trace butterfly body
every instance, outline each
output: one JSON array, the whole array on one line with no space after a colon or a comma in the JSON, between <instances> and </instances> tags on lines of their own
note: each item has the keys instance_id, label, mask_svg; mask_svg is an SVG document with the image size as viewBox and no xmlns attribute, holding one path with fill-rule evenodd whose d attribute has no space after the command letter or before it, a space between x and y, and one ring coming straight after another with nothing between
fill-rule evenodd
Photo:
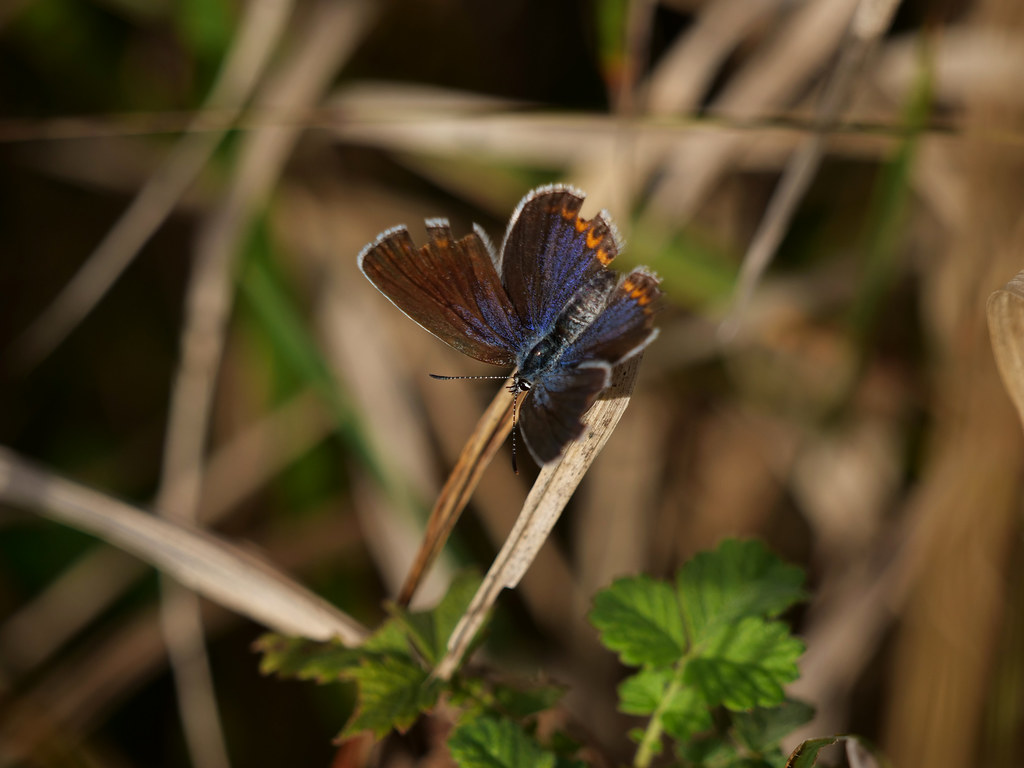
<instances>
[{"instance_id":1,"label":"butterfly body","mask_svg":"<svg viewBox=\"0 0 1024 768\"><path fill-rule=\"evenodd\" d=\"M533 346L517 359L513 386L515 391L525 392L530 390L535 382L542 382L559 364L565 352L593 322L606 303L608 297L616 286L617 275L609 270L602 270L587 283L580 287L555 319L550 329L546 329Z\"/></svg>"},{"instance_id":2,"label":"butterfly body","mask_svg":"<svg viewBox=\"0 0 1024 768\"><path fill-rule=\"evenodd\" d=\"M624 278L607 267L621 247L611 219L603 212L589 221L579 217L584 195L569 187L554 185L536 189L524 198L512 216L500 253L496 252L481 229L456 241L446 219L427 220L429 243L417 249L404 226L386 230L359 254L359 266L371 283L408 316L447 344L472 357L495 365L516 366L510 391L515 395L529 393L522 406L519 427L529 451L540 465L556 459L565 445L583 432L582 416L610 382L612 366L643 349L658 334L652 320L660 291L657 278L641 266Z\"/></svg>"}]
</instances>

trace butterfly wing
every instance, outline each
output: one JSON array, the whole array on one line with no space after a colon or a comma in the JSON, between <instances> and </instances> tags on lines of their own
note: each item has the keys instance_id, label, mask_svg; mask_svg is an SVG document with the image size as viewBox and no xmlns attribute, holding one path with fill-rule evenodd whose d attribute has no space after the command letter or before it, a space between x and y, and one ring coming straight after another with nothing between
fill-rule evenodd
<instances>
[{"instance_id":1,"label":"butterfly wing","mask_svg":"<svg viewBox=\"0 0 1024 768\"><path fill-rule=\"evenodd\" d=\"M599 361L588 361L573 367L560 367L536 384L524 401L519 416L519 424L521 435L535 461L541 466L557 458L566 444L580 436L585 428L581 418L593 404L598 394L607 387L611 379L611 364Z\"/></svg>"},{"instance_id":2,"label":"butterfly wing","mask_svg":"<svg viewBox=\"0 0 1024 768\"><path fill-rule=\"evenodd\" d=\"M431 241L417 250L405 226L392 228L382 233L359 254L358 261L361 270L371 283L405 314L435 336L464 354L485 362L506 366L515 364L515 351L520 347L521 329L514 308L501 282L488 246L477 232L455 241L447 220L433 219L426 222Z\"/></svg>"},{"instance_id":3,"label":"butterfly wing","mask_svg":"<svg viewBox=\"0 0 1024 768\"><path fill-rule=\"evenodd\" d=\"M605 307L562 356L561 363L569 366L587 361L598 360L614 365L639 352L657 336L658 331L653 324L661 293L658 278L641 266L628 274L611 295Z\"/></svg>"},{"instance_id":4,"label":"butterfly wing","mask_svg":"<svg viewBox=\"0 0 1024 768\"><path fill-rule=\"evenodd\" d=\"M522 322L527 337L540 335L551 329L556 318L573 294L597 272L609 264L619 252L619 242L614 226L604 211L589 221L578 216L585 196L571 187L552 185L535 189L521 201L510 221L501 252L501 269L502 281Z\"/></svg>"},{"instance_id":5,"label":"butterfly wing","mask_svg":"<svg viewBox=\"0 0 1024 768\"><path fill-rule=\"evenodd\" d=\"M521 433L534 459L542 465L557 458L567 443L578 438L584 430L582 417L609 383L613 366L640 351L658 335L653 320L660 293L658 278L641 267L629 274L612 293L605 307L594 321L564 353L558 366L536 383L523 404L520 416Z\"/></svg>"}]
</instances>

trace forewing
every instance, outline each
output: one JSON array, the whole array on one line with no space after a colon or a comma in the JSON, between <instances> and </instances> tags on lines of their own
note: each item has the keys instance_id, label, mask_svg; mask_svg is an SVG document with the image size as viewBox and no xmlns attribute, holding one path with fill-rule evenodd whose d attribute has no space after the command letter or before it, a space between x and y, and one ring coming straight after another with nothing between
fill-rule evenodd
<instances>
[{"instance_id":1,"label":"forewing","mask_svg":"<svg viewBox=\"0 0 1024 768\"><path fill-rule=\"evenodd\" d=\"M505 237L500 256L502 281L529 337L547 332L568 300L594 273L608 265L619 252L618 236L608 215L603 211L591 220L584 220L578 215L585 197L580 191L565 186L553 185L536 189L523 199L513 214Z\"/></svg>"},{"instance_id":2,"label":"forewing","mask_svg":"<svg viewBox=\"0 0 1024 768\"><path fill-rule=\"evenodd\" d=\"M574 367L562 367L547 376L532 389L524 401L519 416L519 424L521 435L535 461L541 466L557 458L566 444L580 436L584 429L581 418L593 404L598 394L607 387L611 379L611 365L598 361L590 361Z\"/></svg>"},{"instance_id":3,"label":"forewing","mask_svg":"<svg viewBox=\"0 0 1024 768\"><path fill-rule=\"evenodd\" d=\"M448 221L434 218L426 223L431 242L417 249L405 227L395 227L381 234L360 253L358 261L361 270L371 283L404 313L425 329L460 352L482 361L498 365L512 365L520 342L521 330L513 307L502 285L487 245L476 232L454 241Z\"/></svg>"},{"instance_id":4,"label":"forewing","mask_svg":"<svg viewBox=\"0 0 1024 768\"><path fill-rule=\"evenodd\" d=\"M658 331L653 325L661 294L658 277L641 267L628 274L612 294L606 306L593 322L566 351L562 358L563 364L574 364L591 360L605 361L614 365L640 351L656 337Z\"/></svg>"}]
</instances>

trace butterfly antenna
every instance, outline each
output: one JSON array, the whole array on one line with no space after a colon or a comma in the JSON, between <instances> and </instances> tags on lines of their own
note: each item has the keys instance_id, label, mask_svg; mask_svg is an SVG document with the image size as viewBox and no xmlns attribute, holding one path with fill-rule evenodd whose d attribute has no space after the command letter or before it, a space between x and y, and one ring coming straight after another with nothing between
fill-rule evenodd
<instances>
[{"instance_id":1,"label":"butterfly antenna","mask_svg":"<svg viewBox=\"0 0 1024 768\"><path fill-rule=\"evenodd\" d=\"M485 375L463 376L450 376L435 374L427 374L432 378L438 380L454 380L477 379L507 379L508 375Z\"/></svg>"},{"instance_id":2,"label":"butterfly antenna","mask_svg":"<svg viewBox=\"0 0 1024 768\"><path fill-rule=\"evenodd\" d=\"M516 458L516 440L517 406L519 393L513 386L508 387L513 394L513 413L512 436L512 464L513 472L518 475L518 470ZM508 379L509 375L485 375L463 376L449 376L430 373L430 377L437 380L497 379Z\"/></svg>"},{"instance_id":3,"label":"butterfly antenna","mask_svg":"<svg viewBox=\"0 0 1024 768\"><path fill-rule=\"evenodd\" d=\"M518 470L516 458L516 437L517 415L517 407L519 392L514 392L513 396L512 419L513 417L511 441L512 447L512 466L514 474L518 475Z\"/></svg>"}]
</instances>

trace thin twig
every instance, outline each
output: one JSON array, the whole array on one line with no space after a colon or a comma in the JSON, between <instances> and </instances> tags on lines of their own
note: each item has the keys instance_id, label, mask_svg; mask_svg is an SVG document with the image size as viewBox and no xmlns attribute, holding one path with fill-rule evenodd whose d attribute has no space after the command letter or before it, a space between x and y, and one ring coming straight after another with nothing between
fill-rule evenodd
<instances>
[{"instance_id":1,"label":"thin twig","mask_svg":"<svg viewBox=\"0 0 1024 768\"><path fill-rule=\"evenodd\" d=\"M105 610L147 571L144 565L116 549L99 548L85 554L61 573L30 603L8 618L0 628L0 654L11 672L27 673L44 662ZM204 525L212 525L221 521L245 499L297 457L303 455L330 432L332 424L323 414L314 394L308 391L298 395L217 449L205 466L200 484L203 492L200 519ZM89 591L83 595L81 584L90 584Z\"/></svg>"},{"instance_id":2,"label":"thin twig","mask_svg":"<svg viewBox=\"0 0 1024 768\"><path fill-rule=\"evenodd\" d=\"M366 630L349 617L252 554L206 532L158 518L98 492L34 467L14 452L0 446L0 497L4 502L29 508L48 518L88 533L135 555L212 600L280 632L322 640L338 637L348 644L358 644L366 634Z\"/></svg>"},{"instance_id":3,"label":"thin twig","mask_svg":"<svg viewBox=\"0 0 1024 768\"><path fill-rule=\"evenodd\" d=\"M59 294L15 343L12 355L30 369L50 354L98 303L172 211L181 196L192 183L206 164L230 126L240 113L269 61L291 12L292 0L256 0L249 3L234 44L201 111L192 118L186 131L164 161L134 198L128 208ZM205 110L215 110L222 121L213 132L206 129Z\"/></svg>"},{"instance_id":4,"label":"thin twig","mask_svg":"<svg viewBox=\"0 0 1024 768\"><path fill-rule=\"evenodd\" d=\"M754 235L743 262L730 313L719 329L720 338L727 341L734 337L754 291L780 244L798 204L803 198L820 164L824 149L827 130L835 124L843 107L847 104L854 85L869 55L888 26L899 4L899 0L861 0L852 20L847 39L841 50L840 57L817 109L815 131L797 150L784 170L778 186Z\"/></svg>"},{"instance_id":5,"label":"thin twig","mask_svg":"<svg viewBox=\"0 0 1024 768\"><path fill-rule=\"evenodd\" d=\"M174 381L160 487L157 494L157 511L168 519L192 522L196 519L200 495L199 478L217 378L232 302L236 256L253 215L265 202L300 132L298 127L265 128L244 137L236 172L225 201L201 232L197 244L195 265L188 289L180 366ZM282 66L279 76L269 82L259 98L260 106L305 110L319 101L342 62L360 38L365 25L366 6L357 0L341 4L324 1L312 13L309 26L298 33L304 42ZM167 638L186 736L194 761L202 755L210 757L212 766L226 765L226 751L216 743L221 741L197 603L175 595L178 585L163 581L162 621L166 629L174 625ZM194 702L199 695L208 702L199 708ZM197 717L188 704L206 714ZM224 760L216 758L218 750L224 754Z\"/></svg>"},{"instance_id":6,"label":"thin twig","mask_svg":"<svg viewBox=\"0 0 1024 768\"><path fill-rule=\"evenodd\" d=\"M711 114L735 120L747 120L756 115L777 110L818 74L821 66L830 60L849 25L857 0L811 0L796 5L777 32L760 45L760 50L729 81L709 110ZM651 196L649 215L679 224L692 217L714 183L719 179L731 160L745 148L739 135L707 134L680 142L660 169L662 177Z\"/></svg>"},{"instance_id":7,"label":"thin twig","mask_svg":"<svg viewBox=\"0 0 1024 768\"><path fill-rule=\"evenodd\" d=\"M512 428L511 410L512 399L503 386L478 422L476 428L460 455L431 512L421 546L398 595L397 602L401 605L408 605L426 572L440 553L490 461L508 436Z\"/></svg>"},{"instance_id":8,"label":"thin twig","mask_svg":"<svg viewBox=\"0 0 1024 768\"><path fill-rule=\"evenodd\" d=\"M520 513L519 517L468 608L449 639L448 651L435 670L437 677L447 680L457 667L501 591L517 585L534 559L587 470L609 438L629 403L642 355L637 355L619 366L615 371L612 385L584 418L587 428L584 437L568 446L560 460L543 468Z\"/></svg>"}]
</instances>

